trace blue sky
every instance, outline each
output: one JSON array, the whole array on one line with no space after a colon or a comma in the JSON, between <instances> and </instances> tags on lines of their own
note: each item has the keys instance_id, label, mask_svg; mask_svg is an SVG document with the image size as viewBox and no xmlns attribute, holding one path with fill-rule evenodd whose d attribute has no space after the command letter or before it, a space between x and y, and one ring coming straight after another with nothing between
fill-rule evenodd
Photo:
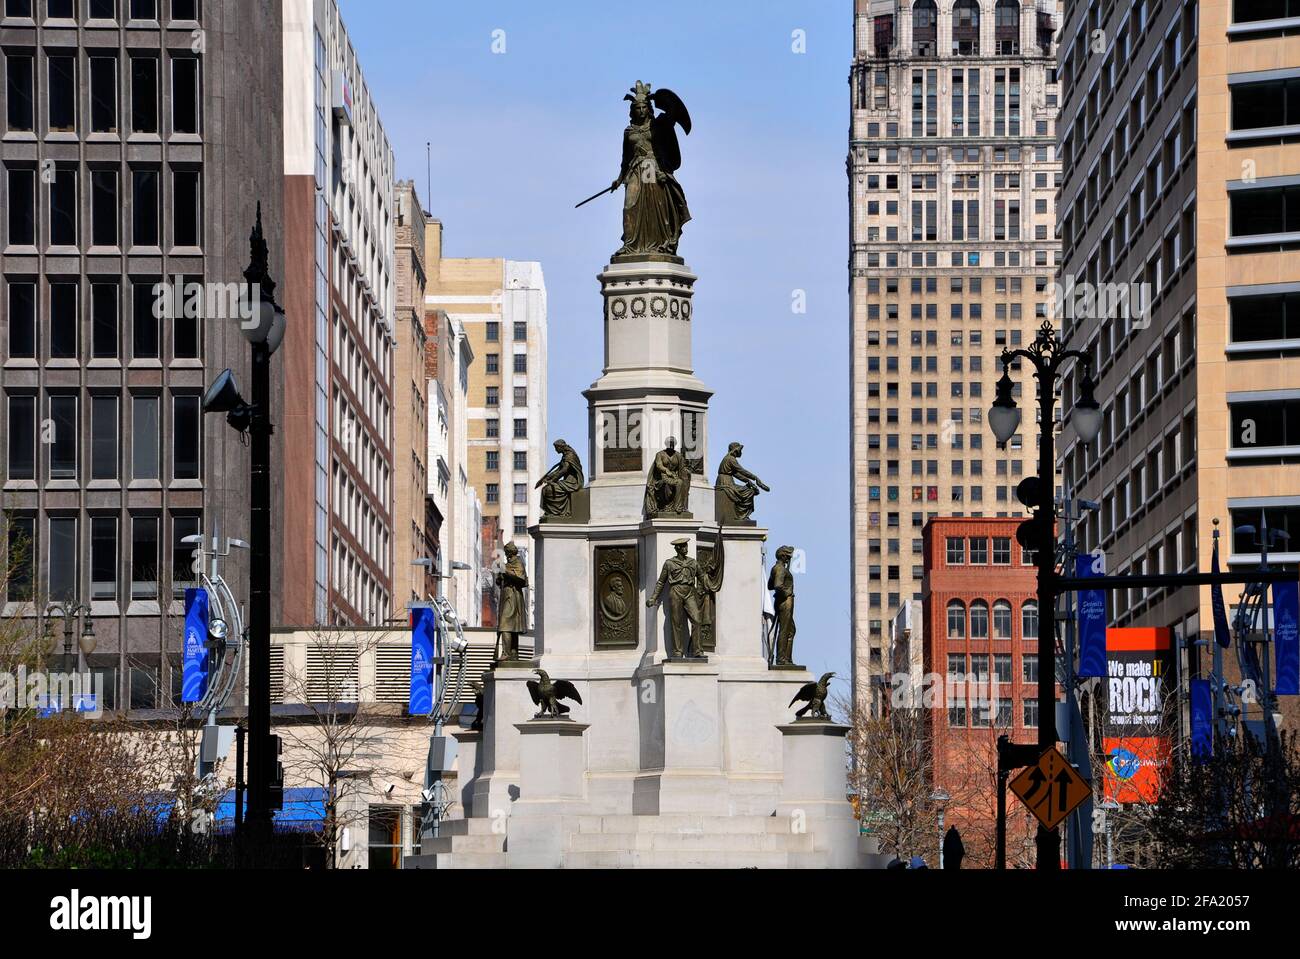
<instances>
[{"instance_id":1,"label":"blue sky","mask_svg":"<svg viewBox=\"0 0 1300 959\"><path fill-rule=\"evenodd\" d=\"M756 519L770 529L769 558L783 542L806 550L806 571L798 578L796 659L816 672L833 669L847 680L851 629L849 611L847 192L847 81L853 41L850 0L725 0L537 3L520 0L340 0L344 18L396 153L398 176L415 180L427 209L444 223L445 255L540 260L545 271L549 304L549 433L585 448L586 406L580 392L600 375L602 351L598 273L619 244L621 200L608 196L575 211L574 204L609 183L618 171L627 107L621 98L637 79L676 90L691 111L695 131L683 140L682 184L693 212L679 251L698 275L693 331L697 373L712 389L709 476L730 439L746 443L745 463L774 489L760 498ZM426 187L426 141L432 144L432 193ZM791 308L800 290L806 298L806 312Z\"/></svg>"}]
</instances>

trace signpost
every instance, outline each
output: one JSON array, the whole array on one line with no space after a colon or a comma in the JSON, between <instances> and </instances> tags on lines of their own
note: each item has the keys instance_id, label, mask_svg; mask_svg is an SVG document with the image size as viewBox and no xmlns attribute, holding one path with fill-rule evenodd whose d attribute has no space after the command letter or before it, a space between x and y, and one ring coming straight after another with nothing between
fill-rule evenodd
<instances>
[{"instance_id":1,"label":"signpost","mask_svg":"<svg viewBox=\"0 0 1300 959\"><path fill-rule=\"evenodd\" d=\"M1010 788L1047 830L1054 829L1079 805L1091 796L1091 787L1055 747L1043 753L1036 764L1027 767L1011 781Z\"/></svg>"}]
</instances>

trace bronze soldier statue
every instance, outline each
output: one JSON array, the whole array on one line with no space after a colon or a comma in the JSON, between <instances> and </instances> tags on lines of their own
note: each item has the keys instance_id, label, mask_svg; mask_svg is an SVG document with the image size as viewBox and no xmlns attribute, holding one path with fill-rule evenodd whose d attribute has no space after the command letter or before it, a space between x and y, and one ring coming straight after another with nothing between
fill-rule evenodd
<instances>
[{"instance_id":1,"label":"bronze soldier statue","mask_svg":"<svg viewBox=\"0 0 1300 959\"><path fill-rule=\"evenodd\" d=\"M573 494L582 488L584 480L582 465L577 453L565 440L559 439L554 444L554 448L561 458L537 483L535 487L541 489L541 508L544 516L571 516Z\"/></svg>"},{"instance_id":2,"label":"bronze soldier statue","mask_svg":"<svg viewBox=\"0 0 1300 959\"><path fill-rule=\"evenodd\" d=\"M793 665L792 652L796 628L794 620L794 605L795 601L794 576L790 569L790 563L795 550L789 546L781 546L776 553L776 562L771 571L767 587L773 594L773 600L776 616L777 634L775 666Z\"/></svg>"},{"instance_id":3,"label":"bronze soldier statue","mask_svg":"<svg viewBox=\"0 0 1300 959\"><path fill-rule=\"evenodd\" d=\"M496 576L500 592L497 625L500 654L499 662L515 662L519 660L518 635L528 630L524 591L529 585L526 571L519 557L518 547L513 543L507 543L504 548L507 560L505 567Z\"/></svg>"},{"instance_id":4,"label":"bronze soldier statue","mask_svg":"<svg viewBox=\"0 0 1300 959\"><path fill-rule=\"evenodd\" d=\"M721 538L719 537L714 563L709 569L702 569L696 560L687 556L688 538L680 538L672 542L677 554L664 562L655 590L645 603L648 609L658 604L662 593L667 588L672 641L672 659L703 658L705 653L701 647L701 628L705 623L704 598L706 593L716 593L721 585L721 565L716 553L721 551Z\"/></svg>"}]
</instances>

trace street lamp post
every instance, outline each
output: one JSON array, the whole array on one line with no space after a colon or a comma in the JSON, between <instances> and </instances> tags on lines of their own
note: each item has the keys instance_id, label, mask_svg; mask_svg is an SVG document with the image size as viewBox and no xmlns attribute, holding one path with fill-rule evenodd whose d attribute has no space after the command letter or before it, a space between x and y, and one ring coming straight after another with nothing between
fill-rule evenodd
<instances>
[{"instance_id":1,"label":"street lamp post","mask_svg":"<svg viewBox=\"0 0 1300 959\"><path fill-rule=\"evenodd\" d=\"M1057 747L1056 713L1055 610L1059 579L1056 569L1055 530L1055 471L1054 426L1055 386L1062 366L1069 360L1079 360L1085 367L1079 396L1070 417L1081 442L1089 443L1096 438L1101 426L1101 411L1095 398L1086 353L1063 349L1051 322L1043 322L1033 343L1027 349L1005 350L1002 355L1003 372L988 419L991 428L1001 447L1005 447L1020 425L1021 413L1015 402L1009 368L1017 357L1032 363L1037 381L1040 419L1039 475L1022 483L1019 493L1024 503L1035 511L1031 520L1022 525L1018 540L1035 554L1039 616L1039 712L1038 745L1041 752ZM1054 872L1060 868L1060 831L1039 826L1037 837L1037 869Z\"/></svg>"},{"instance_id":2,"label":"street lamp post","mask_svg":"<svg viewBox=\"0 0 1300 959\"><path fill-rule=\"evenodd\" d=\"M84 663L84 657L93 653L96 644L91 616L91 608L86 604L66 602L50 603L46 611L47 619L52 615L63 619L64 659L66 673L72 673L75 667L79 673ZM75 630L74 624L84 616L84 630L77 639L77 650L74 663L73 638Z\"/></svg>"},{"instance_id":3,"label":"street lamp post","mask_svg":"<svg viewBox=\"0 0 1300 959\"><path fill-rule=\"evenodd\" d=\"M940 869L944 868L944 855L943 848L946 805L951 799L951 794L941 788L935 788L930 797L931 801L937 803L939 808L938 817L939 850L937 862Z\"/></svg>"},{"instance_id":4,"label":"street lamp post","mask_svg":"<svg viewBox=\"0 0 1300 959\"><path fill-rule=\"evenodd\" d=\"M248 633L248 795L245 825L252 840L268 840L272 831L271 784L276 758L270 735L270 682L271 572L270 471L272 423L270 417L270 359L284 338L285 313L274 301L275 284L269 273L269 249L264 236L259 202L256 223L250 237L250 263L244 272L249 318L241 323L241 331L252 347L251 402L242 400L230 370L225 370L209 389L203 403L205 413L226 413L228 424L250 439L250 577Z\"/></svg>"}]
</instances>

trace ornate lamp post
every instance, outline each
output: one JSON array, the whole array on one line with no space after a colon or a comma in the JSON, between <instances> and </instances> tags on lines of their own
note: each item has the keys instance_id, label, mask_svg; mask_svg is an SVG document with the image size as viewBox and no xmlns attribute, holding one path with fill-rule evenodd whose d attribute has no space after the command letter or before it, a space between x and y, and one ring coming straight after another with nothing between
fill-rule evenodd
<instances>
[{"instance_id":1,"label":"ornate lamp post","mask_svg":"<svg viewBox=\"0 0 1300 959\"><path fill-rule=\"evenodd\" d=\"M1084 373L1079 397L1071 413L1071 421L1081 441L1091 444L1101 429L1101 410L1094 396L1087 354L1076 350L1064 350L1050 321L1044 323L1030 347L1002 353L1003 374L987 419L1000 447L1004 447L1018 429L1022 415L1014 399L1009 367L1017 357L1032 363L1037 381L1040 417L1039 474L1021 484L1018 494L1026 506L1035 510L1032 519L1021 527L1019 538L1021 545L1034 551L1039 609L1039 712L1038 745L1040 752L1056 747L1058 737L1056 724L1055 609L1061 579L1056 569L1054 476L1055 472L1054 428L1055 386L1062 366L1069 359L1083 363ZM1037 835L1037 869L1054 871L1060 868L1060 833L1040 826Z\"/></svg>"},{"instance_id":2,"label":"ornate lamp post","mask_svg":"<svg viewBox=\"0 0 1300 959\"><path fill-rule=\"evenodd\" d=\"M250 593L248 628L248 713L249 745L248 803L245 824L254 839L268 839L271 832L271 783L277 758L270 736L270 646L271 602L270 441L273 429L270 417L270 359L283 340L286 325L285 312L274 300L275 284L269 273L269 249L263 233L260 202L255 226L250 237L250 264L243 273L248 287L247 302L254 307L251 318L241 324L241 331L252 347L251 402L242 400L230 369L223 372L209 389L202 405L206 413L226 413L229 425L250 438Z\"/></svg>"},{"instance_id":3,"label":"ornate lamp post","mask_svg":"<svg viewBox=\"0 0 1300 959\"><path fill-rule=\"evenodd\" d=\"M72 672L75 667L79 672L84 663L84 657L91 655L96 647L96 643L91 616L91 608L85 604L65 602L56 602L49 605L46 612L46 617L56 616L63 620L64 660L66 673ZM77 640L78 647L74 663L73 640L76 622L84 615L84 628Z\"/></svg>"}]
</instances>

